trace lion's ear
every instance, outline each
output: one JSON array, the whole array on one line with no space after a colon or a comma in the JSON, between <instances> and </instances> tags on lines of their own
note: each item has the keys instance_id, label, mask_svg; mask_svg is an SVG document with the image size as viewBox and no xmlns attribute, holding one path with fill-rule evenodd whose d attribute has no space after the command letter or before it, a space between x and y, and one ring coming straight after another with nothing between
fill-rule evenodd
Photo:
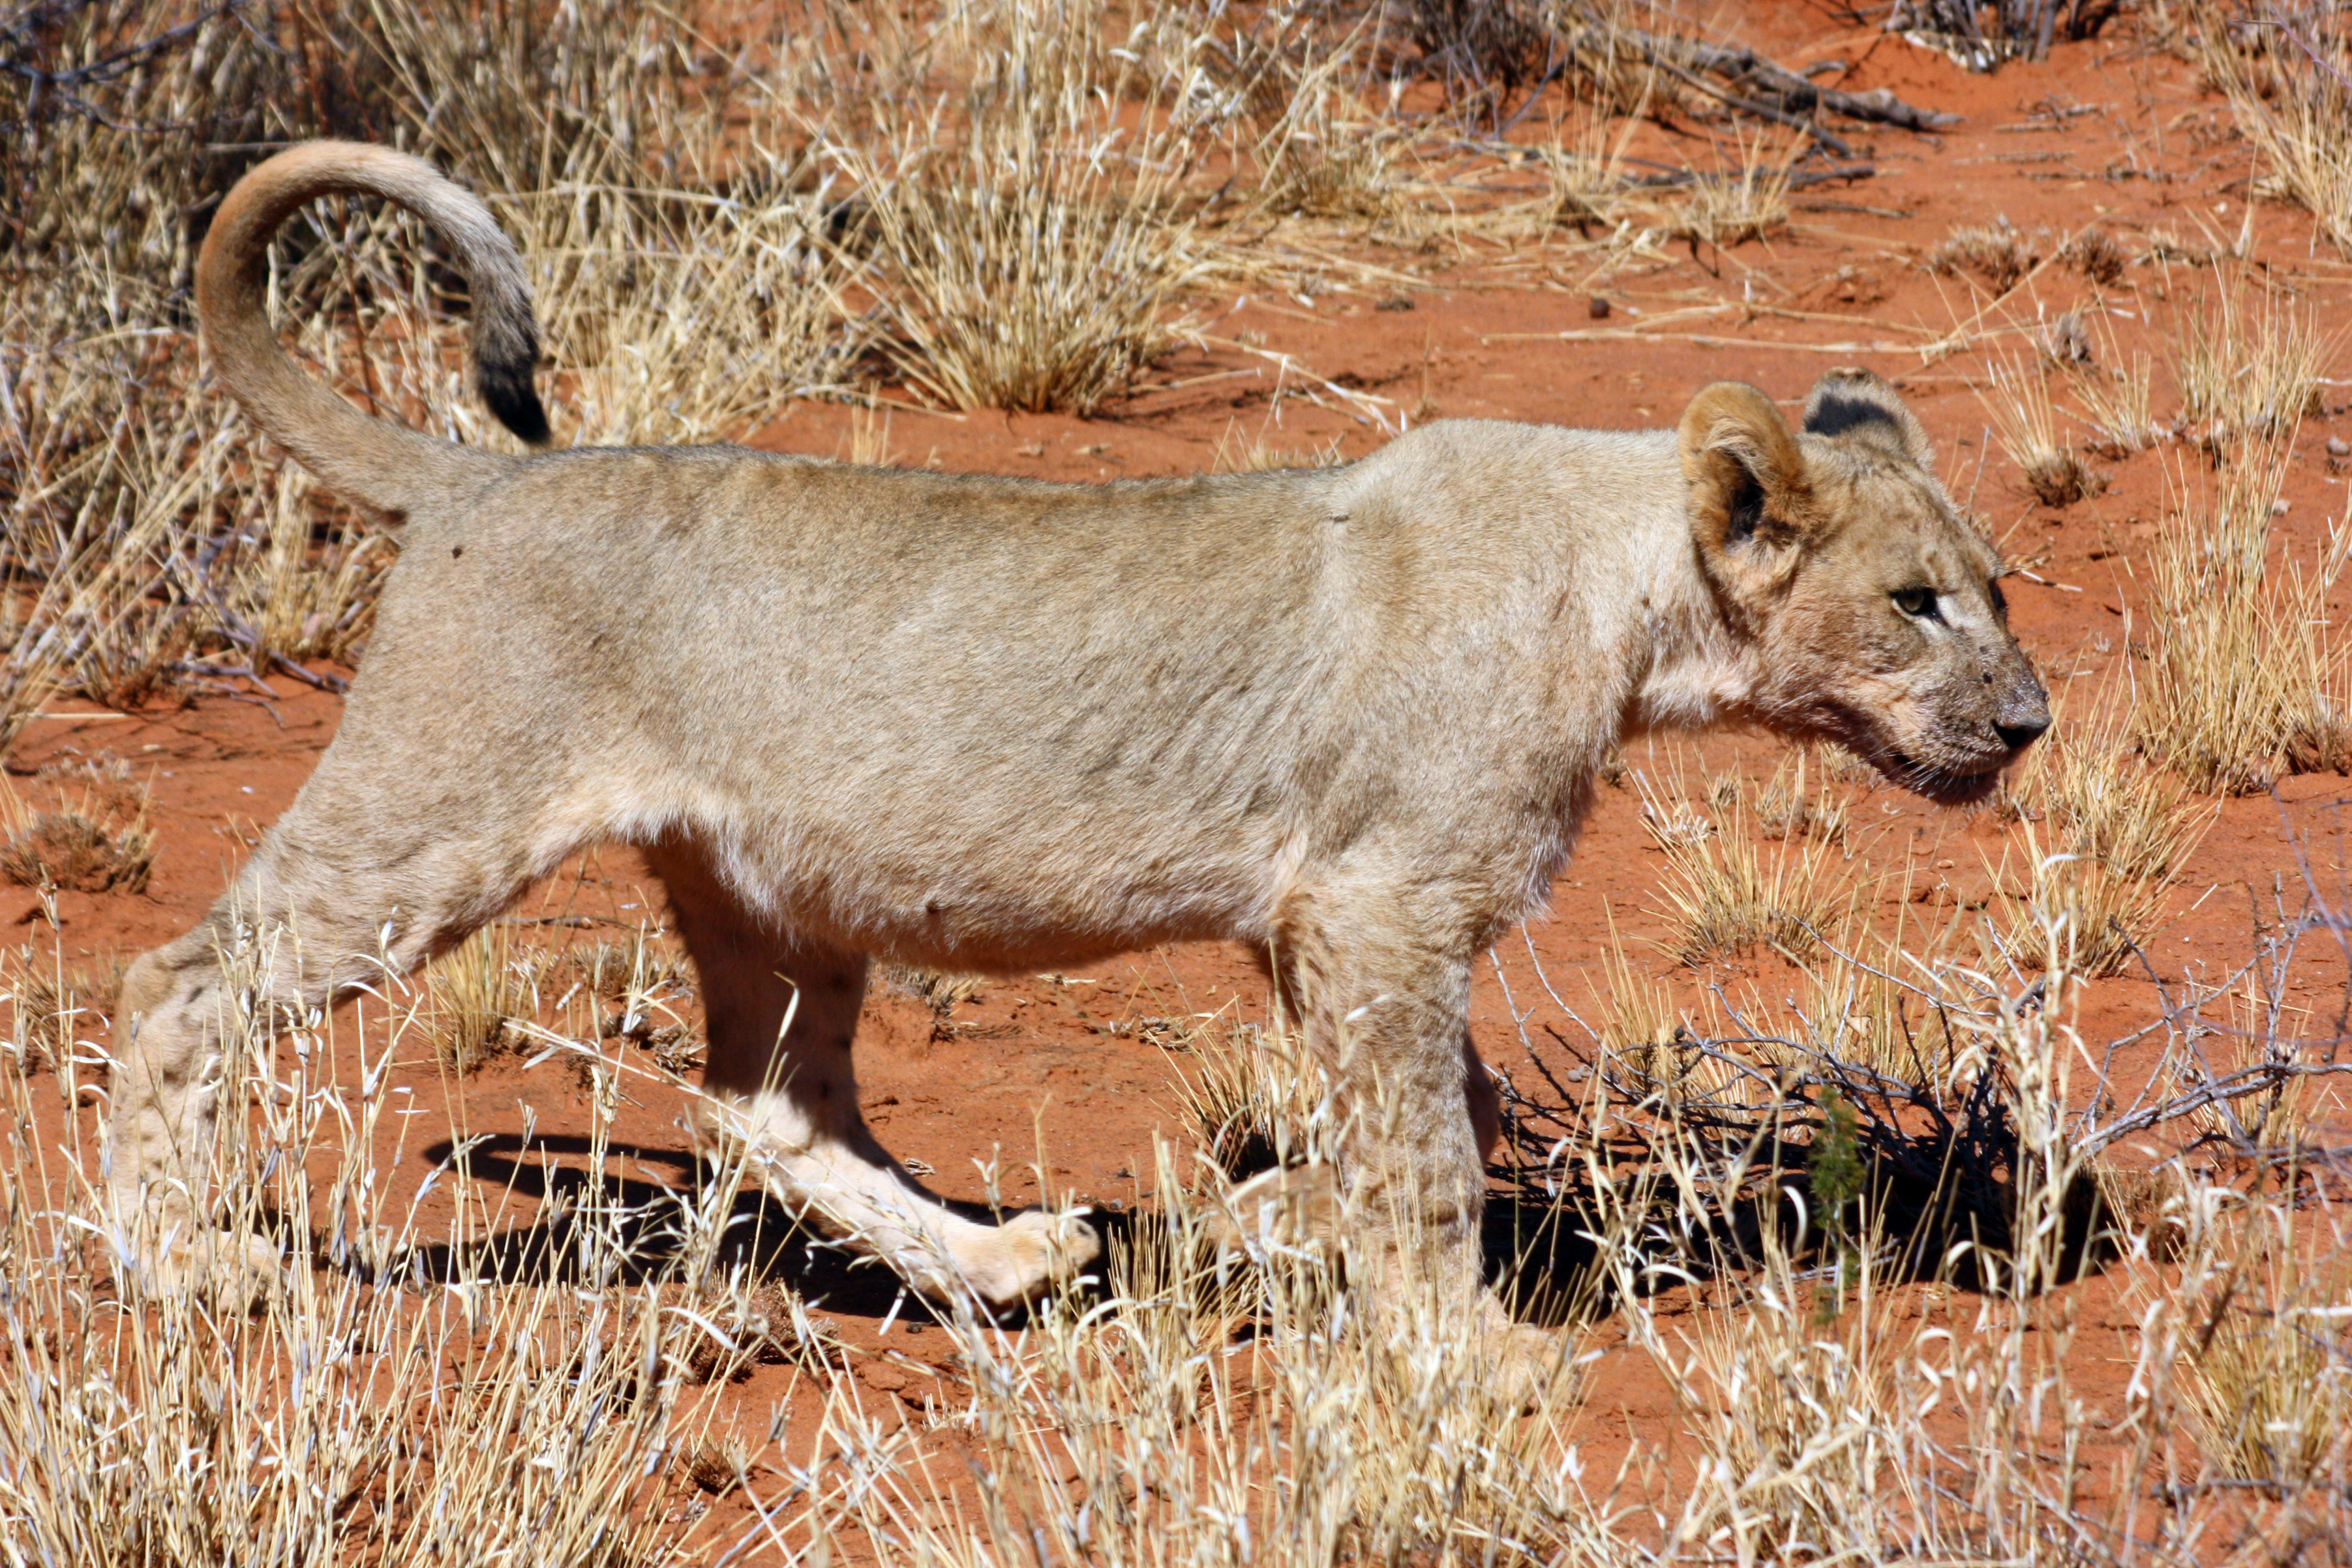
<instances>
[{"instance_id":1,"label":"lion's ear","mask_svg":"<svg viewBox=\"0 0 2352 1568\"><path fill-rule=\"evenodd\" d=\"M1828 371L1814 386L1805 406L1802 427L1806 433L1829 437L1849 437L1876 444L1926 468L1932 468L1934 453L1927 430L1889 384L1865 368L1840 368Z\"/></svg>"},{"instance_id":2,"label":"lion's ear","mask_svg":"<svg viewBox=\"0 0 2352 1568\"><path fill-rule=\"evenodd\" d=\"M1751 385L1727 382L1710 385L1695 395L1679 424L1679 443L1694 540L1709 574L1743 600L1781 580L1792 562L1792 547L1804 542L1817 516L1801 450L1792 431L1769 398Z\"/></svg>"}]
</instances>

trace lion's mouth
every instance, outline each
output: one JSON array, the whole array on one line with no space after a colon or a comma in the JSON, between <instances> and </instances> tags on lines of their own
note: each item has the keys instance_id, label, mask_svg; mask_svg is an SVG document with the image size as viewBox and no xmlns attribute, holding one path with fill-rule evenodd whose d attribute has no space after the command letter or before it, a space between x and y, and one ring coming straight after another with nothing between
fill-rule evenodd
<instances>
[{"instance_id":1,"label":"lion's mouth","mask_svg":"<svg viewBox=\"0 0 2352 1568\"><path fill-rule=\"evenodd\" d=\"M1874 760L1883 775L1895 784L1941 806L1966 805L1984 801L1995 792L2009 758L2004 757L1980 771L1969 773L1921 763L1893 748L1884 748Z\"/></svg>"}]
</instances>

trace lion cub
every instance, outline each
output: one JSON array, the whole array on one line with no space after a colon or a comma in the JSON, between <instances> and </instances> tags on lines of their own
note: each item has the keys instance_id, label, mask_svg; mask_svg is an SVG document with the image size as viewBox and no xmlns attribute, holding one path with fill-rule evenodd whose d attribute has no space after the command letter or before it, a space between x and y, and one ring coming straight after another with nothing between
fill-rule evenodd
<instances>
[{"instance_id":1,"label":"lion cub","mask_svg":"<svg viewBox=\"0 0 2352 1568\"><path fill-rule=\"evenodd\" d=\"M1083 1216L1030 1212L991 1225L951 1212L882 1148L862 1121L850 1052L872 960L1001 973L1081 963L1158 942L1229 938L1261 952L1346 1091L1363 1106L1339 1172L1370 1253L1465 1296L1478 1289L1478 1223L1495 1102L1465 1030L1475 955L1543 903L1589 806L1596 766L1630 729L1745 723L1847 745L1903 786L1946 803L1979 799L2049 722L2044 693L2006 626L1995 551L1947 499L1923 428L1885 383L1860 370L1824 376L1793 430L1761 392L1729 382L1699 392L1673 432L1603 433L1482 422L1436 423L1340 468L1080 486L853 468L722 447L495 456L377 422L302 375L264 314L267 242L298 205L334 192L383 195L431 223L471 279L481 392L509 426L543 442L533 322L520 259L481 204L415 158L368 146L314 142L269 158L237 184L209 231L197 274L200 314L221 378L257 423L332 489L404 522L404 546L337 739L205 924L139 960L125 981L109 1181L120 1224L166 1279L212 1240L202 1226L223 952L241 926L272 955L279 1004L304 1007L451 948L572 851L605 839L637 845L662 879L708 1005L708 1094L756 1139L776 1195L928 1291L1019 1304L1097 1253Z\"/></svg>"}]
</instances>

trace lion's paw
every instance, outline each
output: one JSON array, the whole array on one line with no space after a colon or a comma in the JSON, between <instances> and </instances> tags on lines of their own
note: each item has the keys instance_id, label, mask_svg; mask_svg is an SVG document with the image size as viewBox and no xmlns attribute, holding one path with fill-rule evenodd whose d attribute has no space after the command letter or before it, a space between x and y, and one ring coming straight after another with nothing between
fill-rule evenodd
<instances>
[{"instance_id":1,"label":"lion's paw","mask_svg":"<svg viewBox=\"0 0 2352 1568\"><path fill-rule=\"evenodd\" d=\"M992 1310L1023 1306L1073 1278L1102 1258L1103 1239L1082 1208L1058 1211L1029 1210L1009 1218L992 1229L957 1239L952 1258L963 1283Z\"/></svg>"},{"instance_id":2,"label":"lion's paw","mask_svg":"<svg viewBox=\"0 0 2352 1568\"><path fill-rule=\"evenodd\" d=\"M240 1314L256 1310L284 1285L284 1261L276 1246L265 1237L249 1232L206 1229L173 1237L166 1247L147 1249L125 1273L127 1292L159 1301L197 1299L223 1313Z\"/></svg>"}]
</instances>

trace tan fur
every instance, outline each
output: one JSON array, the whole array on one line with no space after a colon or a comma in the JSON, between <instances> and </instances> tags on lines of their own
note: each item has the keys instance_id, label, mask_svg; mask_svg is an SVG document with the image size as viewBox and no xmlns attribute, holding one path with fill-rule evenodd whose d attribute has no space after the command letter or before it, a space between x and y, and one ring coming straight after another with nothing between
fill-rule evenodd
<instances>
[{"instance_id":1,"label":"tan fur","mask_svg":"<svg viewBox=\"0 0 2352 1568\"><path fill-rule=\"evenodd\" d=\"M1490 423L1437 423L1346 468L1088 486L851 468L720 447L500 458L389 431L289 376L249 289L224 289L299 194L367 186L435 215L458 199L425 165L376 150L303 147L259 166L233 195L204 257L205 326L230 389L299 456L358 500L403 511L408 531L339 736L207 921L133 967L110 1173L122 1216L158 1219L183 1244L210 1141L208 1098L192 1090L213 1050L222 952L240 928L259 933L282 1003L308 1005L449 949L572 851L604 840L638 845L665 882L709 1012L708 1091L760 1139L775 1192L929 1289L1017 1303L1096 1251L1076 1216L1026 1213L997 1226L940 1203L879 1146L860 1119L850 1051L871 957L959 971L1026 972L1183 940L1232 939L1259 951L1361 1112L1345 1168L1354 1224L1414 1234L1432 1279L1475 1289L1482 1162L1496 1109L1465 1029L1474 958L1512 923L1539 910L1586 811L1597 766L1630 728L1748 721L1837 738L1942 797L1979 793L2046 721L2040 691L1992 603L1993 552L1937 486L1916 422L1875 377L1834 373L1797 432L1751 387L1706 388L1675 432L1614 434ZM478 228L444 237L478 271L495 272ZM1941 596L1933 625L1889 601L1918 585Z\"/></svg>"}]
</instances>

